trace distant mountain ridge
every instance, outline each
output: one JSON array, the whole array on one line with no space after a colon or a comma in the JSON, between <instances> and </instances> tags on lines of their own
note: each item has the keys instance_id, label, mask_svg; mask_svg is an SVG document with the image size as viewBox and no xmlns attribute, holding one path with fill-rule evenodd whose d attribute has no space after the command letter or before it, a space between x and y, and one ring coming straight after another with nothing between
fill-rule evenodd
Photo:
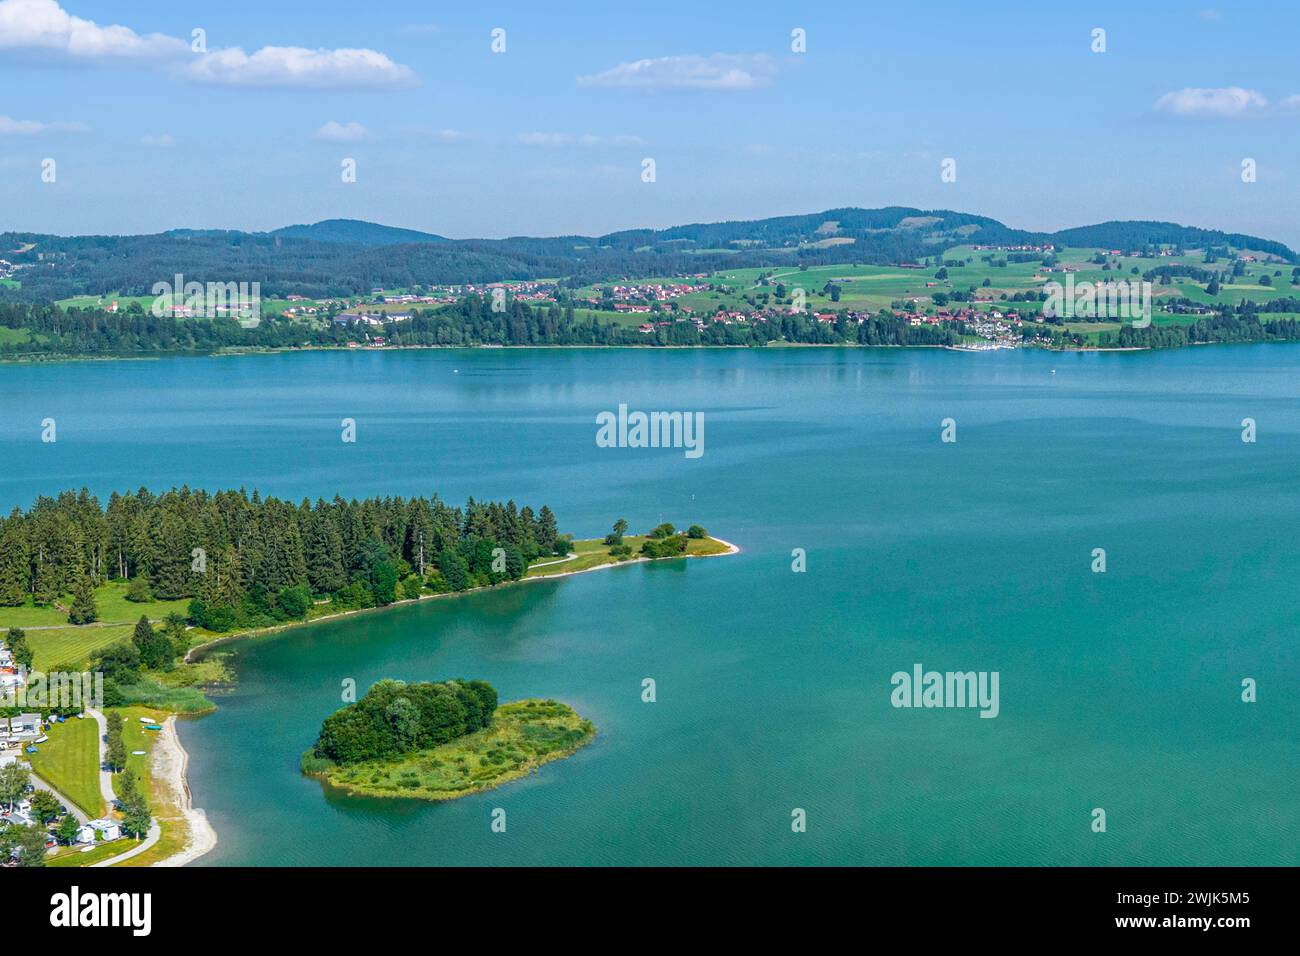
<instances>
[{"instance_id":1,"label":"distant mountain ridge","mask_svg":"<svg viewBox=\"0 0 1300 956\"><path fill-rule=\"evenodd\" d=\"M274 230L270 234L274 236L308 239L322 242L351 243L368 246L377 246L432 242L440 243L450 241L446 237L421 231L378 224L362 220L344 219L330 219L307 225L293 225Z\"/></svg>"},{"instance_id":2,"label":"distant mountain ridge","mask_svg":"<svg viewBox=\"0 0 1300 956\"><path fill-rule=\"evenodd\" d=\"M451 239L431 233L357 220L334 219L262 232L180 229L154 235L62 237L11 232L0 234L0 258L31 267L16 272L22 286L0 285L0 300L51 301L84 294L146 295L154 283L180 273L195 281L259 281L264 296L298 293L315 296L364 294L377 287L393 288L419 284L457 284L559 277L575 285L624 277L706 273L727 268L849 263L888 264L915 262L959 244L1084 246L1129 251L1153 244L1178 244L1186 248L1230 246L1297 262L1297 254L1282 243L1253 236L1152 221L1112 221L1046 233L1014 229L992 218L953 211L893 206L876 209L846 207L808 214L619 231L600 236L511 237L504 239Z\"/></svg>"}]
</instances>

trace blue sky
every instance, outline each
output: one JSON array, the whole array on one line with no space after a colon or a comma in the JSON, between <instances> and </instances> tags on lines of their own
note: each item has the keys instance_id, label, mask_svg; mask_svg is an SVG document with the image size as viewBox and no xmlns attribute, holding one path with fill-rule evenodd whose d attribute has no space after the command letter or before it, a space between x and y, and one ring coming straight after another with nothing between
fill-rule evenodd
<instances>
[{"instance_id":1,"label":"blue sky","mask_svg":"<svg viewBox=\"0 0 1300 956\"><path fill-rule=\"evenodd\" d=\"M849 3L653 3L453 4L422 2L208 3L78 0L0 0L0 228L61 233L151 232L174 227L264 228L350 216L462 237L577 233L806 212L844 205L943 207L993 216L1013 226L1048 229L1113 219L1152 218L1265 235L1300 247L1300 81L1294 48L1300 10L1288 3ZM342 183L339 163L348 156L357 162L357 182ZM940 162L957 160L956 182L940 182ZM793 29L806 30L806 53L791 52ZM641 182L642 159L655 159L656 182ZM491 52L492 29L505 29L505 53ZM1257 161L1257 181L1242 183L1244 158ZM56 160L56 182L40 181L45 158ZM193 29L205 30L206 53L191 50ZM1105 53L1091 51L1097 27L1105 29Z\"/></svg>"}]
</instances>

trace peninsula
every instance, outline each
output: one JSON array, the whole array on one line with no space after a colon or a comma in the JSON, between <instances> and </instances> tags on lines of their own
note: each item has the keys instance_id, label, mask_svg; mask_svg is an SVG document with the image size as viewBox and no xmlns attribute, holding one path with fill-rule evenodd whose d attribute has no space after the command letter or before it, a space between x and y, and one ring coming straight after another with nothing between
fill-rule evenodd
<instances>
[{"instance_id":1,"label":"peninsula","mask_svg":"<svg viewBox=\"0 0 1300 956\"><path fill-rule=\"evenodd\" d=\"M53 865L181 865L212 849L218 839L202 810L192 807L185 775L186 755L174 731L176 716L200 716L215 708L203 691L234 680L221 647L233 641L355 614L640 562L734 554L740 549L693 524L683 531L666 522L635 536L622 518L602 538L576 539L561 532L550 508L470 500L460 508L434 497L289 502L242 490L211 493L184 488L111 495L105 508L86 489L41 499L0 521L0 681L14 695L49 672L102 675L101 736L84 701L0 701L0 717L18 720L13 746L0 742L6 760L20 758L19 745L35 744L29 762L77 811L81 823L102 816L76 832L56 814L12 825L31 827L34 856L41 830L54 846L39 853ZM347 792L441 800L494 787L571 753L595 738L595 726L555 700L523 700L497 706L496 691L481 682L452 681L403 693L432 695L426 730L367 753L345 749L349 733L325 735L304 759L302 769ZM351 726L344 714L368 712L365 705L327 719L326 729ZM143 842L130 849L113 842L130 834ZM382 695L403 684L389 681L375 686Z\"/></svg>"}]
</instances>

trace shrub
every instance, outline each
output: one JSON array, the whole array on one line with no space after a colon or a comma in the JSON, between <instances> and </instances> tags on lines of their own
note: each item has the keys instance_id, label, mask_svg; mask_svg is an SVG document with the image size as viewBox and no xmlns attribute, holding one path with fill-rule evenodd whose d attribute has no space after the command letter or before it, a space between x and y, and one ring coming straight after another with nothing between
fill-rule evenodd
<instances>
[{"instance_id":1,"label":"shrub","mask_svg":"<svg viewBox=\"0 0 1300 956\"><path fill-rule=\"evenodd\" d=\"M151 583L147 574L140 574L129 582L125 599L134 603L148 603L154 600L151 588Z\"/></svg>"},{"instance_id":2,"label":"shrub","mask_svg":"<svg viewBox=\"0 0 1300 956\"><path fill-rule=\"evenodd\" d=\"M669 537L657 538L652 538L644 543L642 547L642 553L651 558L659 558L676 556L685 552L688 540L686 535L674 535Z\"/></svg>"},{"instance_id":3,"label":"shrub","mask_svg":"<svg viewBox=\"0 0 1300 956\"><path fill-rule=\"evenodd\" d=\"M282 614L288 618L299 620L305 618L312 604L312 597L309 588L305 585L299 585L294 587L281 589L277 598L277 605Z\"/></svg>"}]
</instances>

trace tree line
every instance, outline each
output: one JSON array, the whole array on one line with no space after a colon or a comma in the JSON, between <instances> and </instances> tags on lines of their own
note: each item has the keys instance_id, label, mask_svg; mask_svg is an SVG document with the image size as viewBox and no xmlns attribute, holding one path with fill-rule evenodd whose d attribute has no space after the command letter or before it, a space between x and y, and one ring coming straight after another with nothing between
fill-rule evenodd
<instances>
[{"instance_id":1,"label":"tree line","mask_svg":"<svg viewBox=\"0 0 1300 956\"><path fill-rule=\"evenodd\" d=\"M128 601L190 599L189 622L218 632L304 617L317 597L329 597L341 608L369 607L418 596L423 591L457 591L519 578L538 555L569 552L570 540L560 536L552 510L470 499L463 508L449 506L436 497L343 499L291 502L241 489L210 493L185 487L158 494L146 490L111 495L105 507L86 489L37 499L28 510L16 509L0 522L0 605L51 605L72 594L70 618L95 620L92 588L109 580L129 580ZM163 656L154 634L137 631L136 645L146 666Z\"/></svg>"},{"instance_id":2,"label":"tree line","mask_svg":"<svg viewBox=\"0 0 1300 956\"><path fill-rule=\"evenodd\" d=\"M648 333L560 303L535 306L513 299L497 312L489 299L472 294L453 305L414 311L411 319L371 328L342 323L313 325L273 316L264 317L257 327L245 328L232 318L188 319L153 315L135 303L120 312L18 303L0 303L0 327L26 331L29 337L11 336L0 340L0 355L104 355L179 352L209 352L235 348L339 347L380 337L397 346L561 345L612 346L764 345L778 341L806 344L910 345L949 345L959 340L953 331L932 326L912 327L907 318L883 311L860 322L842 311L833 322L823 322L806 313L779 313L765 322L729 323L706 321L702 330L689 320L673 321L671 313L654 316L670 320Z\"/></svg>"}]
</instances>

